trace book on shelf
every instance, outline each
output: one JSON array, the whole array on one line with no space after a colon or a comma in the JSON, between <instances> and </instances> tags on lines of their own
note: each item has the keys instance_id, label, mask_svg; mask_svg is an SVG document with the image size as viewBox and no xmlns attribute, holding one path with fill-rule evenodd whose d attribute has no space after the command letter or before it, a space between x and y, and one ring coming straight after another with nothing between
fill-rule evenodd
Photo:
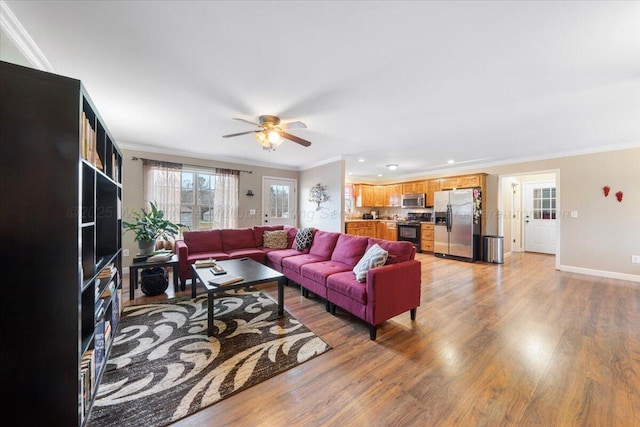
<instances>
[{"instance_id":1,"label":"book on shelf","mask_svg":"<svg viewBox=\"0 0 640 427\"><path fill-rule=\"evenodd\" d=\"M241 276L237 276L233 275L227 273L227 274L216 276L212 279L208 280L208 283L215 286L223 286L241 282L245 279Z\"/></svg>"},{"instance_id":2,"label":"book on shelf","mask_svg":"<svg viewBox=\"0 0 640 427\"><path fill-rule=\"evenodd\" d=\"M117 270L112 262L110 264L106 266L98 273L97 278L101 279L105 278L108 279L112 277L113 275Z\"/></svg>"},{"instance_id":3,"label":"book on shelf","mask_svg":"<svg viewBox=\"0 0 640 427\"><path fill-rule=\"evenodd\" d=\"M99 372L102 366L105 361L105 334L104 336L105 321L101 320L96 323L95 328L95 346L94 350L95 356L95 366L96 372Z\"/></svg>"}]
</instances>

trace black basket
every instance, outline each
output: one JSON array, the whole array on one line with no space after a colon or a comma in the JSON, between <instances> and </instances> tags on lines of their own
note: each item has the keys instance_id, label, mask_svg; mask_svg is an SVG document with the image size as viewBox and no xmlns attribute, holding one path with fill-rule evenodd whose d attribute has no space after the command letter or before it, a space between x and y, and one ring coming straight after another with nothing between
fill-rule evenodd
<instances>
[{"instance_id":1,"label":"black basket","mask_svg":"<svg viewBox=\"0 0 640 427\"><path fill-rule=\"evenodd\" d=\"M168 274L164 268L156 267L155 268L142 270L141 275L141 289L144 294L148 296L152 296L159 295L165 292L168 287Z\"/></svg>"}]
</instances>

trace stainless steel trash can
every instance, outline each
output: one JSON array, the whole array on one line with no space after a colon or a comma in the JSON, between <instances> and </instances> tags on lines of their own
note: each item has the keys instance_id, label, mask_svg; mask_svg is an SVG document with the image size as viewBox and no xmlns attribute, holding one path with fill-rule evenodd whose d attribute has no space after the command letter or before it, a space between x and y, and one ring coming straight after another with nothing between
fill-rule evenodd
<instances>
[{"instance_id":1,"label":"stainless steel trash can","mask_svg":"<svg viewBox=\"0 0 640 427\"><path fill-rule=\"evenodd\" d=\"M502 264L504 261L503 244L504 236L483 236L483 261L491 263L495 263Z\"/></svg>"}]
</instances>

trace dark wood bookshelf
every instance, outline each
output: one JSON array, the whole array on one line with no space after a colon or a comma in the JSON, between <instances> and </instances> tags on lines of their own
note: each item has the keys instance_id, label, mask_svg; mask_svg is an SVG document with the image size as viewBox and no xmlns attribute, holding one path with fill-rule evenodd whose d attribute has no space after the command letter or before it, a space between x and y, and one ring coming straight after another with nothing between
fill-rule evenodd
<instances>
[{"instance_id":1,"label":"dark wood bookshelf","mask_svg":"<svg viewBox=\"0 0 640 427\"><path fill-rule=\"evenodd\" d=\"M1 234L3 238L3 272L18 278L15 282L5 281L6 288L15 289L17 298L3 298L2 307L2 400L24 425L82 425L86 423L105 363L96 371L86 394L83 376L83 357L97 351L100 335L95 333L109 323L115 325L119 318L122 281L121 228L122 172L122 155L80 80L66 77L0 61L0 139L3 204L0 215ZM106 362L110 349L111 341L105 345L103 358ZM102 274L105 268L109 269L109 277L101 278ZM111 280L117 292L108 291Z\"/></svg>"}]
</instances>

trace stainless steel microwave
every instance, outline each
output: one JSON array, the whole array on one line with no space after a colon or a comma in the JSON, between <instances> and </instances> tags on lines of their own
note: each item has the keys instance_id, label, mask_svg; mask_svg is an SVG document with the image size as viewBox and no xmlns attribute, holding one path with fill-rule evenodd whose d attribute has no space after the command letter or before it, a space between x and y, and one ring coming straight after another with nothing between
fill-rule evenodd
<instances>
[{"instance_id":1,"label":"stainless steel microwave","mask_svg":"<svg viewBox=\"0 0 640 427\"><path fill-rule=\"evenodd\" d=\"M426 197L425 193L418 193L416 194L403 194L401 197L401 208L426 208Z\"/></svg>"}]
</instances>

